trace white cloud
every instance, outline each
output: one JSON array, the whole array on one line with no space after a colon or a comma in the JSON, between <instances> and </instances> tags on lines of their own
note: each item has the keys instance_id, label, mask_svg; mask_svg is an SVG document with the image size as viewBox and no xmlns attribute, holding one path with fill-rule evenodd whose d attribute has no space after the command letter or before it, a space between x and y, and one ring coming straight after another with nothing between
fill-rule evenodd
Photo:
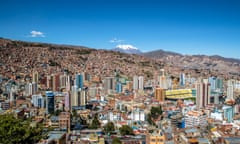
<instances>
[{"instance_id":1,"label":"white cloud","mask_svg":"<svg viewBox=\"0 0 240 144\"><path fill-rule=\"evenodd\" d=\"M119 39L115 38L114 38L108 42L113 43L120 43L124 41L124 40Z\"/></svg>"},{"instance_id":2,"label":"white cloud","mask_svg":"<svg viewBox=\"0 0 240 144\"><path fill-rule=\"evenodd\" d=\"M123 50L134 49L136 50L139 49L134 46L129 44L124 44L122 45L117 45L116 48L125 49Z\"/></svg>"},{"instance_id":3,"label":"white cloud","mask_svg":"<svg viewBox=\"0 0 240 144\"><path fill-rule=\"evenodd\" d=\"M45 37L44 33L42 32L33 30L33 31L30 32L30 37Z\"/></svg>"}]
</instances>

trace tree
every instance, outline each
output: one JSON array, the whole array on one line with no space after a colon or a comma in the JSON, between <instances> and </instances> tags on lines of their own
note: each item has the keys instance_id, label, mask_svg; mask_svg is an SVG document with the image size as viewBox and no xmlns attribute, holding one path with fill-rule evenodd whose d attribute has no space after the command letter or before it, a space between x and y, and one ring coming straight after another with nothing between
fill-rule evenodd
<instances>
[{"instance_id":1,"label":"tree","mask_svg":"<svg viewBox=\"0 0 240 144\"><path fill-rule=\"evenodd\" d=\"M100 123L98 119L98 115L96 113L94 116L94 119L93 119L91 124L89 128L92 129L96 129L100 127Z\"/></svg>"},{"instance_id":2,"label":"tree","mask_svg":"<svg viewBox=\"0 0 240 144\"><path fill-rule=\"evenodd\" d=\"M156 119L162 114L162 110L160 105L159 107L151 107L150 113L152 118Z\"/></svg>"},{"instance_id":3,"label":"tree","mask_svg":"<svg viewBox=\"0 0 240 144\"><path fill-rule=\"evenodd\" d=\"M108 122L105 126L104 124L103 130L104 128L104 131L106 134L111 133L114 131L115 131L114 123L112 122Z\"/></svg>"},{"instance_id":4,"label":"tree","mask_svg":"<svg viewBox=\"0 0 240 144\"><path fill-rule=\"evenodd\" d=\"M119 138L115 137L114 139L113 137L112 144L121 144L121 140Z\"/></svg>"},{"instance_id":5,"label":"tree","mask_svg":"<svg viewBox=\"0 0 240 144\"><path fill-rule=\"evenodd\" d=\"M155 120L159 118L159 116L163 115L162 114L162 110L161 106L157 107L151 107L150 113L147 115L147 120L150 125L156 125L154 121Z\"/></svg>"},{"instance_id":6,"label":"tree","mask_svg":"<svg viewBox=\"0 0 240 144\"><path fill-rule=\"evenodd\" d=\"M59 116L62 111L63 110L57 109L58 110L54 111L54 115L57 116Z\"/></svg>"},{"instance_id":7,"label":"tree","mask_svg":"<svg viewBox=\"0 0 240 144\"><path fill-rule=\"evenodd\" d=\"M133 131L131 127L127 125L123 125L119 130L120 130L121 135L134 135Z\"/></svg>"},{"instance_id":8,"label":"tree","mask_svg":"<svg viewBox=\"0 0 240 144\"><path fill-rule=\"evenodd\" d=\"M151 125L155 125L154 120L153 122L150 112L147 116L147 122Z\"/></svg>"},{"instance_id":9,"label":"tree","mask_svg":"<svg viewBox=\"0 0 240 144\"><path fill-rule=\"evenodd\" d=\"M21 143L28 144L35 143L42 139L44 137L43 132L43 128L39 125L38 125L35 127L31 127L29 121L23 121L25 120L15 118L12 114L8 114L4 115L0 115L0 137L1 143L13 144L17 144Z\"/></svg>"}]
</instances>

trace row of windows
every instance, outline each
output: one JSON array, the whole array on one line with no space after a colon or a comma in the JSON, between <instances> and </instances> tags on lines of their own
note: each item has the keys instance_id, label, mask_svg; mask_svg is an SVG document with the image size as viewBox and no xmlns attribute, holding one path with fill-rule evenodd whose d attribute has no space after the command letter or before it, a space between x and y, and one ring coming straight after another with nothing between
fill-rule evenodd
<instances>
[{"instance_id":1,"label":"row of windows","mask_svg":"<svg viewBox=\"0 0 240 144\"><path fill-rule=\"evenodd\" d=\"M151 142L164 142L164 139L151 139Z\"/></svg>"}]
</instances>

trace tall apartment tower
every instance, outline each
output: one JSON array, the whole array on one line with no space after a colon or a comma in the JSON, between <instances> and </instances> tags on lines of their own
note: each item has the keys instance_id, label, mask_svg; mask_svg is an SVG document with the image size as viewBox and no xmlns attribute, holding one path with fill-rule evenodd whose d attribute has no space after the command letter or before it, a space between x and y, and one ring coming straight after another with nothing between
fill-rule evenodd
<instances>
[{"instance_id":1,"label":"tall apartment tower","mask_svg":"<svg viewBox=\"0 0 240 144\"><path fill-rule=\"evenodd\" d=\"M210 105L210 84L207 79L203 79L205 80L199 82L198 80L195 84L196 90L196 102L197 108L199 111L199 109L204 107L208 105L209 103Z\"/></svg>"},{"instance_id":2,"label":"tall apartment tower","mask_svg":"<svg viewBox=\"0 0 240 144\"><path fill-rule=\"evenodd\" d=\"M81 107L86 106L87 102L87 91L85 90L81 90L83 89L79 88L75 85L76 86L72 86L71 101L71 108L77 107Z\"/></svg>"},{"instance_id":3,"label":"tall apartment tower","mask_svg":"<svg viewBox=\"0 0 240 144\"><path fill-rule=\"evenodd\" d=\"M80 92L79 90L80 101L79 102L79 106L84 107L86 106L87 102L87 91L85 90L81 90Z\"/></svg>"},{"instance_id":4,"label":"tall apartment tower","mask_svg":"<svg viewBox=\"0 0 240 144\"><path fill-rule=\"evenodd\" d=\"M74 107L78 106L78 100L79 102L78 98L79 100L78 93L78 88L75 84L73 87L72 85L71 94L71 108Z\"/></svg>"},{"instance_id":5,"label":"tall apartment tower","mask_svg":"<svg viewBox=\"0 0 240 144\"><path fill-rule=\"evenodd\" d=\"M138 76L134 76L133 79L133 90L137 90L138 88Z\"/></svg>"},{"instance_id":6,"label":"tall apartment tower","mask_svg":"<svg viewBox=\"0 0 240 144\"><path fill-rule=\"evenodd\" d=\"M53 75L48 75L47 78L47 87L48 89L52 89L53 85Z\"/></svg>"},{"instance_id":7,"label":"tall apartment tower","mask_svg":"<svg viewBox=\"0 0 240 144\"><path fill-rule=\"evenodd\" d=\"M32 82L38 83L39 81L39 75L37 71L34 71L32 74Z\"/></svg>"},{"instance_id":8,"label":"tall apartment tower","mask_svg":"<svg viewBox=\"0 0 240 144\"><path fill-rule=\"evenodd\" d=\"M159 87L163 89L168 89L167 78L165 75L165 73L164 69L162 69L160 70L159 83Z\"/></svg>"},{"instance_id":9,"label":"tall apartment tower","mask_svg":"<svg viewBox=\"0 0 240 144\"><path fill-rule=\"evenodd\" d=\"M138 79L138 88L139 90L143 90L144 88L144 77L143 76L139 76Z\"/></svg>"},{"instance_id":10,"label":"tall apartment tower","mask_svg":"<svg viewBox=\"0 0 240 144\"><path fill-rule=\"evenodd\" d=\"M67 80L67 75L60 75L60 88L66 88Z\"/></svg>"},{"instance_id":11,"label":"tall apartment tower","mask_svg":"<svg viewBox=\"0 0 240 144\"><path fill-rule=\"evenodd\" d=\"M179 80L180 86L184 87L182 86L185 86L186 78L185 80L185 75L186 74L182 73L180 75L180 82Z\"/></svg>"},{"instance_id":12,"label":"tall apartment tower","mask_svg":"<svg viewBox=\"0 0 240 144\"><path fill-rule=\"evenodd\" d=\"M116 87L115 85L115 81L114 77L106 77L104 80L104 91L109 94L109 93L113 93L111 92L115 91Z\"/></svg>"},{"instance_id":13,"label":"tall apartment tower","mask_svg":"<svg viewBox=\"0 0 240 144\"><path fill-rule=\"evenodd\" d=\"M28 96L35 94L38 92L38 87L37 83L33 82L34 83L30 83L26 84L25 89L25 94Z\"/></svg>"},{"instance_id":14,"label":"tall apartment tower","mask_svg":"<svg viewBox=\"0 0 240 144\"><path fill-rule=\"evenodd\" d=\"M55 91L60 91L60 74L54 74L53 76L53 80L52 83L53 81L52 86L52 90Z\"/></svg>"},{"instance_id":15,"label":"tall apartment tower","mask_svg":"<svg viewBox=\"0 0 240 144\"><path fill-rule=\"evenodd\" d=\"M133 79L133 90L143 90L144 88L144 77L142 76L134 76Z\"/></svg>"},{"instance_id":16,"label":"tall apartment tower","mask_svg":"<svg viewBox=\"0 0 240 144\"><path fill-rule=\"evenodd\" d=\"M64 100L65 108L64 106L65 111L69 111L70 109L70 101L69 92L65 92L65 102Z\"/></svg>"},{"instance_id":17,"label":"tall apartment tower","mask_svg":"<svg viewBox=\"0 0 240 144\"><path fill-rule=\"evenodd\" d=\"M235 82L232 80L228 80L227 85L227 99L232 100L234 99L234 86Z\"/></svg>"}]
</instances>

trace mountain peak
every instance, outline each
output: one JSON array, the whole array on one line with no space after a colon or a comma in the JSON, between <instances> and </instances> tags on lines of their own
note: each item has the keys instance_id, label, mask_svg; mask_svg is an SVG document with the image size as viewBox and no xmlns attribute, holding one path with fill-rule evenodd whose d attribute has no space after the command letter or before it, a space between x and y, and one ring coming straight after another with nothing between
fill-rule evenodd
<instances>
[{"instance_id":1,"label":"mountain peak","mask_svg":"<svg viewBox=\"0 0 240 144\"><path fill-rule=\"evenodd\" d=\"M125 50L129 50L132 49L137 50L139 49L135 47L132 45L127 45L129 44L124 45L120 44L115 47L121 49Z\"/></svg>"},{"instance_id":2,"label":"mountain peak","mask_svg":"<svg viewBox=\"0 0 240 144\"><path fill-rule=\"evenodd\" d=\"M117 51L129 54L138 54L142 53L139 49L132 45L126 44L120 44L116 46L113 50L113 51Z\"/></svg>"}]
</instances>

